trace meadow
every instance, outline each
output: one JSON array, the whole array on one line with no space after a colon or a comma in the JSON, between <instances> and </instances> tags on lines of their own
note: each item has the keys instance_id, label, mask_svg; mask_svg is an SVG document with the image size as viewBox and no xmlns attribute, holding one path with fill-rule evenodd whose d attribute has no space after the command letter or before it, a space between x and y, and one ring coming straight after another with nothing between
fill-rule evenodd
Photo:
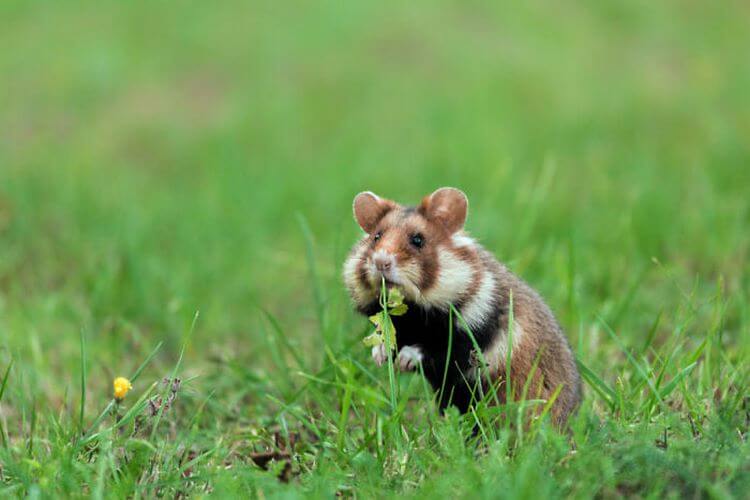
<instances>
[{"instance_id":1,"label":"meadow","mask_svg":"<svg viewBox=\"0 0 750 500\"><path fill-rule=\"evenodd\" d=\"M0 497L301 497L676 498L747 498L750 494L750 65L747 2L616 1L582 2L256 2L27 2L8 0L0 10ZM410 204L440 186L458 186L470 196L467 230L546 298L566 331L585 378L585 399L567 434L542 421L514 427L504 415L521 418L529 408L480 406L470 415L440 414L420 377L403 373L391 389L387 370L375 368L362 341L371 329L354 313L340 279L343 259L360 232L351 215L352 197L364 189ZM112 384L116 376L130 377L134 388L120 403L113 403Z\"/></svg>"}]
</instances>

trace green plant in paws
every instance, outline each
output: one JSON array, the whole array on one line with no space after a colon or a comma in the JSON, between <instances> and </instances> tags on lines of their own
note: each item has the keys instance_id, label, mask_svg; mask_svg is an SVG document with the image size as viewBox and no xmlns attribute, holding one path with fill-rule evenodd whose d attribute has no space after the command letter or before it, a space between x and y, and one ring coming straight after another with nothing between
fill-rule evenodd
<instances>
[{"instance_id":1,"label":"green plant in paws","mask_svg":"<svg viewBox=\"0 0 750 500\"><path fill-rule=\"evenodd\" d=\"M398 288L394 287L387 289L383 279L381 286L381 291L379 301L382 310L368 318L375 327L375 331L363 339L363 343L370 348L384 343L391 351L396 349L396 331L391 318L393 316L401 316L405 314L409 307L404 303L404 297L402 293Z\"/></svg>"}]
</instances>

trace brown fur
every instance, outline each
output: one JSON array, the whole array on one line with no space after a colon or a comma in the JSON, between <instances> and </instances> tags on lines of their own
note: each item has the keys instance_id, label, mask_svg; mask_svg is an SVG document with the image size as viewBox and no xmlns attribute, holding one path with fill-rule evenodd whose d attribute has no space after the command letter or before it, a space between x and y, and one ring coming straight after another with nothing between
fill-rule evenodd
<instances>
[{"instance_id":1,"label":"brown fur","mask_svg":"<svg viewBox=\"0 0 750 500\"><path fill-rule=\"evenodd\" d=\"M562 386L551 409L552 419L559 424L564 424L580 403L581 395L581 384L577 368L568 343L552 313L537 293L521 280L503 268L500 273L502 288L513 292L513 302L514 318L524 333L519 345L512 352L510 375L512 386L512 392L517 400L523 396L524 387L527 386L526 399L541 399L547 401ZM500 401L504 403L505 397L504 385L506 374L506 367L503 361L490 376L504 389L500 391ZM526 385L533 368L532 381ZM541 412L542 404L536 408Z\"/></svg>"}]
</instances>

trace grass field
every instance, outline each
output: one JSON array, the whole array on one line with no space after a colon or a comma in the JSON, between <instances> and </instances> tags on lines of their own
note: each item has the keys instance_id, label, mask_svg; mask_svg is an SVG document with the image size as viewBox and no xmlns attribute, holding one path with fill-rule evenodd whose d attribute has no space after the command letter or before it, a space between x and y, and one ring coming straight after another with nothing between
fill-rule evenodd
<instances>
[{"instance_id":1,"label":"grass field","mask_svg":"<svg viewBox=\"0 0 750 500\"><path fill-rule=\"evenodd\" d=\"M252 496L441 497L748 497L750 490L750 67L747 2L609 1L573 3L522 2L491 7L478 2L303 2L299 3L29 2L10 0L0 10L0 496L50 497ZM519 432L497 418L502 409L480 406L474 415L439 414L420 377L402 374L392 392L386 369L375 369L361 340L368 332L367 322L353 313L339 277L343 258L359 232L351 216L351 198L364 188L409 203L445 184L461 187L470 197L469 231L545 296L565 328L586 378L585 399L567 437L540 420ZM120 405L112 405L112 380L119 375L133 378L133 389ZM172 402L156 409L156 393ZM177 376L180 387L158 381Z\"/></svg>"}]
</instances>

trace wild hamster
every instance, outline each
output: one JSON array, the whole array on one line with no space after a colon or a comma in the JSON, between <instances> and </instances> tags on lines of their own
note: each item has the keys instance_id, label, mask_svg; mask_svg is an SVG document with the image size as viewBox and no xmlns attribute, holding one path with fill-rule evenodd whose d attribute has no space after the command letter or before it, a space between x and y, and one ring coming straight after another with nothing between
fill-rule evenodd
<instances>
[{"instance_id":1,"label":"wild hamster","mask_svg":"<svg viewBox=\"0 0 750 500\"><path fill-rule=\"evenodd\" d=\"M468 199L461 190L445 187L424 198L418 206L404 206L369 192L358 193L353 202L354 217L366 234L353 248L344 265L344 281L358 311L367 316L380 311L379 298L382 279L401 290L408 308L405 315L393 317L397 342L396 366L403 371L416 371L419 364L437 394L441 409L453 404L463 413L484 393L492 389L496 392L489 400L504 403L506 395L506 372L510 372L510 384L515 398L519 400L526 386L526 399L549 399L559 390L551 410L552 421L562 426L581 401L581 382L572 351L555 317L537 292L510 271L463 230L468 210ZM506 371L511 295L513 304L510 371ZM388 358L385 346L372 348L372 357L379 366ZM452 335L448 324L453 317ZM459 314L451 314L451 304Z\"/></svg>"}]
</instances>

